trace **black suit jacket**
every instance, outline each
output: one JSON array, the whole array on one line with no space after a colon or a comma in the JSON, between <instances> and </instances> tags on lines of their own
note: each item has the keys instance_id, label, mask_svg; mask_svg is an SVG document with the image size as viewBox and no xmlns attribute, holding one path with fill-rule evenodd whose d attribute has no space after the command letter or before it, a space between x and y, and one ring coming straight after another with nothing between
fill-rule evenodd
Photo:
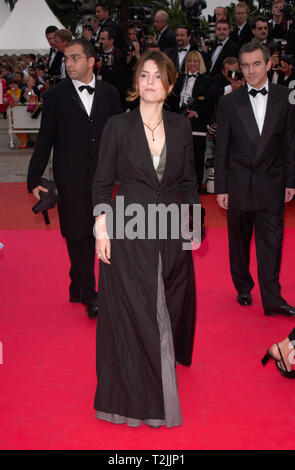
<instances>
[{"instance_id":1,"label":"black suit jacket","mask_svg":"<svg viewBox=\"0 0 295 470\"><path fill-rule=\"evenodd\" d=\"M209 69L211 75L213 76L213 75L221 73L222 68L223 60L228 57L238 57L239 49L239 45L235 44L230 38L224 45L216 61L212 70ZM217 47L217 45L215 45L209 55L210 63L210 69L211 67L212 56Z\"/></svg>"},{"instance_id":2,"label":"black suit jacket","mask_svg":"<svg viewBox=\"0 0 295 470\"><path fill-rule=\"evenodd\" d=\"M110 85L97 80L91 114L89 118L71 80L67 79L47 91L43 96L43 110L40 130L33 154L29 166L27 184L30 191L40 184L40 178L43 174L49 159L51 150L53 146L53 168L54 178L60 197L59 210L61 230L63 236L73 240L91 236L93 225L91 188L92 180L96 169L100 139L105 123L110 116L121 112L119 93Z\"/></svg>"},{"instance_id":3,"label":"black suit jacket","mask_svg":"<svg viewBox=\"0 0 295 470\"><path fill-rule=\"evenodd\" d=\"M215 160L215 191L220 194L229 194L229 204L233 207L240 210L259 210L277 207L284 202L285 187L295 188L295 106L289 103L289 90L281 86L270 84L268 100L264 124L261 136L259 133L246 86L239 89L223 97L219 101L217 113L217 126Z\"/></svg>"},{"instance_id":4,"label":"black suit jacket","mask_svg":"<svg viewBox=\"0 0 295 470\"><path fill-rule=\"evenodd\" d=\"M167 28L160 37L160 39L158 39L158 44L161 51L165 51L165 49L173 48L173 47L177 46L176 37L173 31L168 27Z\"/></svg>"},{"instance_id":5,"label":"black suit jacket","mask_svg":"<svg viewBox=\"0 0 295 470\"><path fill-rule=\"evenodd\" d=\"M239 34L239 29L237 26L230 34L230 39L240 47L245 44L251 41L253 37L253 35L250 24L246 23L243 28L239 36L238 32Z\"/></svg>"},{"instance_id":6,"label":"black suit jacket","mask_svg":"<svg viewBox=\"0 0 295 470\"><path fill-rule=\"evenodd\" d=\"M211 79L207 74L202 74L196 78L194 86L192 90L192 96L194 99L195 110L197 111L199 118L188 119L191 123L193 131L197 131L204 132L207 130L207 125L211 120L213 112L213 103L208 98L208 91L211 83ZM168 101L168 105L170 105L172 110L176 112L182 112L179 106L180 102L180 96L186 80L187 75L181 73L178 77L177 81Z\"/></svg>"},{"instance_id":7,"label":"black suit jacket","mask_svg":"<svg viewBox=\"0 0 295 470\"><path fill-rule=\"evenodd\" d=\"M60 76L61 74L61 68L63 56L63 53L58 51L57 52L51 65L50 67L48 66L48 74L51 76ZM48 64L49 66L50 57L52 53L52 51L51 51L48 62Z\"/></svg>"}]
</instances>

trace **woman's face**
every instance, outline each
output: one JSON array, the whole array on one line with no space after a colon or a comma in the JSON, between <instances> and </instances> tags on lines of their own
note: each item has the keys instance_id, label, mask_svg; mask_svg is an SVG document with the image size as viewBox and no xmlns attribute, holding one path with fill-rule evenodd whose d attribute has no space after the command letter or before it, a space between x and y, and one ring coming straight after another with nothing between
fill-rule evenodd
<instances>
[{"instance_id":1,"label":"woman's face","mask_svg":"<svg viewBox=\"0 0 295 470\"><path fill-rule=\"evenodd\" d=\"M141 71L139 75L138 81L139 93L141 100L151 103L163 102L166 97L166 93L161 80L160 73L158 69L157 64L152 60L147 60L144 64Z\"/></svg>"},{"instance_id":2,"label":"woman's face","mask_svg":"<svg viewBox=\"0 0 295 470\"><path fill-rule=\"evenodd\" d=\"M189 72L193 74L194 74L199 71L200 67L200 61L197 59L192 59L192 58L187 60L187 67Z\"/></svg>"}]
</instances>

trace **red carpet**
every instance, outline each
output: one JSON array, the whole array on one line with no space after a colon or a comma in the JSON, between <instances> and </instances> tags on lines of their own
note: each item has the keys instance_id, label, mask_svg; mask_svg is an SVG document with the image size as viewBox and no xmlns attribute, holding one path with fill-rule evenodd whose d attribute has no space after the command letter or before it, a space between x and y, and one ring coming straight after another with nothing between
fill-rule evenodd
<instances>
[{"instance_id":1,"label":"red carpet","mask_svg":"<svg viewBox=\"0 0 295 470\"><path fill-rule=\"evenodd\" d=\"M215 206L214 197L206 196L208 230L207 238L195 257L198 309L197 331L192 368L177 366L177 372L184 425L177 428L152 430L146 426L134 429L95 420L93 402L96 384L95 367L95 340L96 322L88 319L82 306L68 303L68 261L64 242L57 229L33 229L21 230L21 226L28 227L36 218L30 214L31 196L26 196L17 211L20 216L17 224L12 217L1 218L0 241L6 246L0 252L0 267L1 275L0 294L1 302L0 335L3 351L3 363L0 367L0 406L1 412L0 449L164 449L294 449L295 406L293 396L295 384L279 376L272 363L265 368L259 363L267 347L286 336L294 326L294 321L285 317L264 318L257 283L253 291L253 306L244 308L238 305L230 277L228 263L226 230L220 225L225 216ZM282 292L289 302L295 304L295 230L291 214L285 234L281 274ZM24 210L32 218L25 223L19 221ZM256 281L256 261L252 255L252 272ZM13 222L18 230L11 230ZM217 222L214 228L214 210Z\"/></svg>"}]
</instances>

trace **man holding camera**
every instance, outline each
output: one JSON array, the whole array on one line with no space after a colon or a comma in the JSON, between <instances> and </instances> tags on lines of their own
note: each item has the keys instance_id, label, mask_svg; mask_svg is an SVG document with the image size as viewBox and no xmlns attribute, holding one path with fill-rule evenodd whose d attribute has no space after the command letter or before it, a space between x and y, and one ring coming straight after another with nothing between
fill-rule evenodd
<instances>
[{"instance_id":1,"label":"man holding camera","mask_svg":"<svg viewBox=\"0 0 295 470\"><path fill-rule=\"evenodd\" d=\"M254 283L249 270L251 237L255 229L256 250L258 269L258 277L265 316L283 315L295 317L295 308L287 304L280 292L279 276L284 223L283 219L284 204L292 200L295 194L295 106L289 99L289 89L269 83L267 75L271 67L270 51L263 45L253 41L241 47L240 54L240 64L246 82L245 86L221 98L218 105L215 159L215 188L219 206L227 210L230 267L233 281L238 294L237 300L240 305L246 306L252 303L251 293Z\"/></svg>"},{"instance_id":2,"label":"man holding camera","mask_svg":"<svg viewBox=\"0 0 295 470\"><path fill-rule=\"evenodd\" d=\"M216 106L220 97L229 93L236 90L245 85L245 82L241 70L240 72L239 62L236 57L227 57L223 62L222 66L222 70L221 74L214 77L212 79L208 94L209 99L213 101Z\"/></svg>"},{"instance_id":3,"label":"man holding camera","mask_svg":"<svg viewBox=\"0 0 295 470\"><path fill-rule=\"evenodd\" d=\"M70 42L64 50L64 59L67 71L70 78L49 89L43 96L43 110L40 130L33 155L30 162L27 181L29 191L39 200L40 194L46 190L40 183L53 147L53 170L55 183L59 194L58 208L61 232L66 240L68 252L71 264L70 273L71 282L69 290L69 298L71 302L82 302L86 307L89 318L95 318L98 310L94 270L95 240L93 234L93 209L91 187L97 164L99 145L104 125L109 117L121 112L119 93L109 84L96 80L93 71L95 61L93 45L85 39L77 39Z\"/></svg>"}]
</instances>

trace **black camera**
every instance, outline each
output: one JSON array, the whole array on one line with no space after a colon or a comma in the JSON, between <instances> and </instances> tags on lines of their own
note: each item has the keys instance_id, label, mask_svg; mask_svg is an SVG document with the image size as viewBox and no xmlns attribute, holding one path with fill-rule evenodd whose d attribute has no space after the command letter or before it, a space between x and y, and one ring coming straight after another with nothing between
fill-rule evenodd
<instances>
[{"instance_id":1,"label":"black camera","mask_svg":"<svg viewBox=\"0 0 295 470\"><path fill-rule=\"evenodd\" d=\"M84 30L86 30L92 33L93 33L93 29L91 25L90 24L86 24L85 26L84 24Z\"/></svg>"},{"instance_id":2,"label":"black camera","mask_svg":"<svg viewBox=\"0 0 295 470\"><path fill-rule=\"evenodd\" d=\"M214 40L206 39L205 38L204 44L211 49L214 47L215 43L215 41Z\"/></svg>"},{"instance_id":3,"label":"black camera","mask_svg":"<svg viewBox=\"0 0 295 470\"><path fill-rule=\"evenodd\" d=\"M135 47L133 41L129 41L127 45L127 52L133 52L135 51Z\"/></svg>"},{"instance_id":4,"label":"black camera","mask_svg":"<svg viewBox=\"0 0 295 470\"><path fill-rule=\"evenodd\" d=\"M234 80L238 81L243 79L243 75L241 71L239 70L235 71L237 70L232 71L234 70L229 70L227 76L229 78L233 80Z\"/></svg>"},{"instance_id":5,"label":"black camera","mask_svg":"<svg viewBox=\"0 0 295 470\"><path fill-rule=\"evenodd\" d=\"M193 97L189 97L186 104L182 106L181 113L186 117L187 117L190 111L194 111L196 110L195 101Z\"/></svg>"},{"instance_id":6,"label":"black camera","mask_svg":"<svg viewBox=\"0 0 295 470\"><path fill-rule=\"evenodd\" d=\"M32 207L32 211L36 214L46 211L55 207L56 204L59 200L58 192L55 184L53 180L49 180L45 178L41 178L40 185L49 191L46 192L42 191L39 192L40 199L37 204L36 204Z\"/></svg>"}]
</instances>

